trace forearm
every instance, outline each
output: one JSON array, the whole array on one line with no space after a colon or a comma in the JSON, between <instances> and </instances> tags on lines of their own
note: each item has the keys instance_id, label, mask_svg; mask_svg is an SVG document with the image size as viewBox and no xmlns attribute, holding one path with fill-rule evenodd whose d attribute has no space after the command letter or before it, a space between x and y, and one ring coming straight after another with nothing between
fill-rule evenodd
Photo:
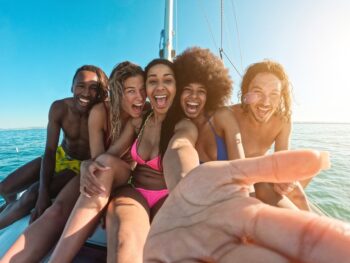
<instances>
[{"instance_id":1,"label":"forearm","mask_svg":"<svg viewBox=\"0 0 350 263\"><path fill-rule=\"evenodd\" d=\"M163 164L165 181L170 192L175 187L182 178L186 176L188 172L192 170L195 167L199 165L199 158L197 152L190 141L186 140L177 140L177 142L172 144L167 150L164 156Z\"/></svg>"},{"instance_id":2,"label":"forearm","mask_svg":"<svg viewBox=\"0 0 350 263\"><path fill-rule=\"evenodd\" d=\"M42 160L40 174L40 186L39 190L40 192L44 191L48 193L49 191L51 180L53 175L55 171L55 152L48 152L50 153L45 153L45 154Z\"/></svg>"}]
</instances>

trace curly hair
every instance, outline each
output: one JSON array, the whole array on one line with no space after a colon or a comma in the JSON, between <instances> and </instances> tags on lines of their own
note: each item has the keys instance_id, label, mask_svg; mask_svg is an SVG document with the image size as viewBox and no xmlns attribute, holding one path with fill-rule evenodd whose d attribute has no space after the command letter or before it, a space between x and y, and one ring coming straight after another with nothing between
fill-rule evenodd
<instances>
[{"instance_id":1,"label":"curly hair","mask_svg":"<svg viewBox=\"0 0 350 263\"><path fill-rule=\"evenodd\" d=\"M225 105L230 99L232 92L232 85L233 83L228 70L224 65L222 61L209 50L197 47L191 47L186 50L175 58L174 63L177 85L177 92L180 96L185 86L192 83L198 83L203 85L207 92L207 99L205 109L207 111L215 110L220 107Z\"/></svg>"},{"instance_id":2,"label":"curly hair","mask_svg":"<svg viewBox=\"0 0 350 263\"><path fill-rule=\"evenodd\" d=\"M120 117L121 115L121 102L123 95L124 87L124 83L127 78L141 75L144 79L144 72L141 67L133 63L128 61L124 61L116 65L112 71L110 75L109 81L110 95L110 116L111 130L110 137L112 142L116 140L120 136L121 132L121 126L122 126Z\"/></svg>"},{"instance_id":3,"label":"curly hair","mask_svg":"<svg viewBox=\"0 0 350 263\"><path fill-rule=\"evenodd\" d=\"M71 90L73 93L73 88L75 79L79 72L84 71L88 71L93 72L97 75L98 81L97 99L96 103L98 103L104 101L108 96L108 78L104 71L98 67L97 67L93 65L84 65L77 69L73 77Z\"/></svg>"},{"instance_id":4,"label":"curly hair","mask_svg":"<svg viewBox=\"0 0 350 263\"><path fill-rule=\"evenodd\" d=\"M291 95L289 78L281 64L270 60L267 60L250 65L244 74L241 86L241 90L239 94L241 102L241 105L244 111L248 111L248 104L244 103L244 96L248 91L250 83L254 79L257 74L262 73L270 73L274 75L281 81L282 85L281 94L281 98L278 109L277 108L276 114L280 116L286 120L289 121L291 117L291 106L292 100Z\"/></svg>"}]
</instances>

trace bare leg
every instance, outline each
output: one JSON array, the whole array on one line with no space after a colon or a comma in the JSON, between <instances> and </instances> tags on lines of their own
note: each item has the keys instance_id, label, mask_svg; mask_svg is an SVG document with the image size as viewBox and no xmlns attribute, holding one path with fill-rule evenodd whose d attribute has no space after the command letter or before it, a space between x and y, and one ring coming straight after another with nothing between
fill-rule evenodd
<instances>
[{"instance_id":1,"label":"bare leg","mask_svg":"<svg viewBox=\"0 0 350 263\"><path fill-rule=\"evenodd\" d=\"M101 212L108 202L113 183L121 178L128 178L130 174L130 166L125 162L108 154L104 154L97 158L98 161L105 166L111 167L110 170L101 172L97 175L101 183L106 190L106 194L102 196L102 195L90 197L90 198L81 194L71 214L61 237L51 257L50 262L71 262L74 257L81 247L89 235L95 227Z\"/></svg>"},{"instance_id":2,"label":"bare leg","mask_svg":"<svg viewBox=\"0 0 350 263\"><path fill-rule=\"evenodd\" d=\"M143 248L150 228L149 217L149 209L146 201L141 194L138 193L135 189L130 186L127 186L119 189L115 197L110 203L107 212L106 224L107 228L107 262L112 263L116 262L121 263L141 263L143 259Z\"/></svg>"},{"instance_id":3,"label":"bare leg","mask_svg":"<svg viewBox=\"0 0 350 263\"><path fill-rule=\"evenodd\" d=\"M28 187L35 182L39 180L40 175L41 157L39 157L25 164L17 169L13 172L8 175L0 184L0 195L2 195L7 203L14 201L18 192L22 191Z\"/></svg>"},{"instance_id":4,"label":"bare leg","mask_svg":"<svg viewBox=\"0 0 350 263\"><path fill-rule=\"evenodd\" d=\"M7 206L0 214L0 229L4 228L17 220L30 213L30 212L35 206L37 200L38 194L39 184L40 183L36 182L17 200L7 205ZM50 187L51 198L55 197L64 186L68 182L76 175L73 171L69 170L65 170L58 174L53 177Z\"/></svg>"},{"instance_id":5,"label":"bare leg","mask_svg":"<svg viewBox=\"0 0 350 263\"><path fill-rule=\"evenodd\" d=\"M297 210L299 210L297 206L291 202L288 198L279 194L274 191L273 186L272 184L266 183L258 183L254 185L256 198L267 204L278 207L287 208Z\"/></svg>"},{"instance_id":6,"label":"bare leg","mask_svg":"<svg viewBox=\"0 0 350 263\"><path fill-rule=\"evenodd\" d=\"M28 227L24 232L11 247L0 261L1 262L39 262L48 252L54 245L58 239L62 231L72 209L79 195L79 177L76 176L65 186L57 197L55 201L44 213L44 214Z\"/></svg>"},{"instance_id":7,"label":"bare leg","mask_svg":"<svg viewBox=\"0 0 350 263\"><path fill-rule=\"evenodd\" d=\"M291 192L290 192L287 196L298 208L302 210L311 211L306 195L300 183L298 183L297 187Z\"/></svg>"}]
</instances>

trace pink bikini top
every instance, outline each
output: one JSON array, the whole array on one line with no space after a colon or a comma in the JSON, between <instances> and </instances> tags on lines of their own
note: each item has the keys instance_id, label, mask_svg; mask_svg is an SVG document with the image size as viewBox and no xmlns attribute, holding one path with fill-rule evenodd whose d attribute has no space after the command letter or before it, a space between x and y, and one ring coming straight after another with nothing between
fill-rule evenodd
<instances>
[{"instance_id":1,"label":"pink bikini top","mask_svg":"<svg viewBox=\"0 0 350 263\"><path fill-rule=\"evenodd\" d=\"M158 156L150 160L146 161L141 158L137 151L137 147L138 137L134 142L131 148L131 156L134 161L141 165L146 165L153 169L157 171L162 171L162 167L160 165L160 156Z\"/></svg>"}]
</instances>

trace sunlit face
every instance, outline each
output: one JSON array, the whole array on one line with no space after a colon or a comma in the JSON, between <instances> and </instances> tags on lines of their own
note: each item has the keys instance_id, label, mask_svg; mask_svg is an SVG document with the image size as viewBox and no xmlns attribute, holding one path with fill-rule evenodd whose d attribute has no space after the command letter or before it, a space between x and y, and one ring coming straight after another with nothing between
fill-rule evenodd
<instances>
[{"instance_id":1,"label":"sunlit face","mask_svg":"<svg viewBox=\"0 0 350 263\"><path fill-rule=\"evenodd\" d=\"M204 113L204 109L207 98L207 92L205 88L202 84L196 83L191 83L184 87L183 91L182 92L180 100L181 106L185 114L188 118L192 119L196 118L203 113Z\"/></svg>"},{"instance_id":2,"label":"sunlit face","mask_svg":"<svg viewBox=\"0 0 350 263\"><path fill-rule=\"evenodd\" d=\"M166 65L162 64L158 64L151 67L147 73L146 86L147 97L149 98L152 108L155 113L164 114L168 111L172 103L176 93L176 82L174 77L174 73L171 68Z\"/></svg>"},{"instance_id":3,"label":"sunlit face","mask_svg":"<svg viewBox=\"0 0 350 263\"><path fill-rule=\"evenodd\" d=\"M250 84L248 88L248 93L245 94L244 99L244 103L248 105L249 112L251 113L255 120L262 123L267 122L276 111L278 109L281 98L282 83L274 74L270 73L258 73L253 79Z\"/></svg>"},{"instance_id":4,"label":"sunlit face","mask_svg":"<svg viewBox=\"0 0 350 263\"><path fill-rule=\"evenodd\" d=\"M93 72L84 70L79 72L78 73L74 80L72 89L74 98L74 100L78 109L83 112L88 110L96 103L99 85L98 78L97 74Z\"/></svg>"},{"instance_id":5,"label":"sunlit face","mask_svg":"<svg viewBox=\"0 0 350 263\"><path fill-rule=\"evenodd\" d=\"M123 84L123 96L121 102L121 106L123 111L130 115L132 118L136 118L141 116L143 107L145 103L146 95L144 80L143 76L139 75L135 76L133 76L126 79Z\"/></svg>"}]
</instances>

